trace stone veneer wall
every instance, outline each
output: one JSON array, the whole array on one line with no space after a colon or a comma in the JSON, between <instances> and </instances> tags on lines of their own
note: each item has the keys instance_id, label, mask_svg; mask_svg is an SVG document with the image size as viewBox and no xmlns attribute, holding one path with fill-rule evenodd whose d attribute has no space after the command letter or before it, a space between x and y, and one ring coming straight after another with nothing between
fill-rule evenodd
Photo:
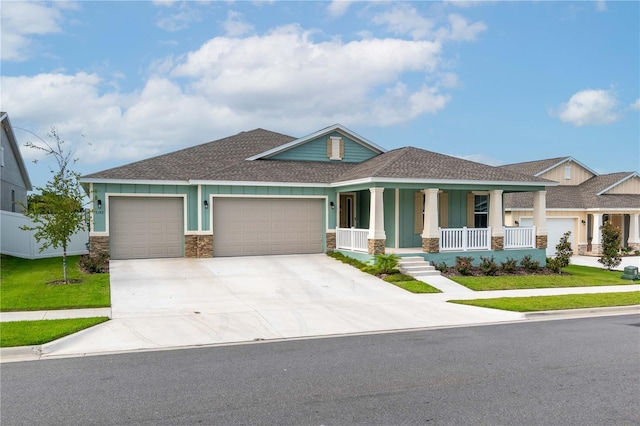
<instances>
[{"instance_id":1,"label":"stone veneer wall","mask_svg":"<svg viewBox=\"0 0 640 426\"><path fill-rule=\"evenodd\" d=\"M385 252L385 246L386 240L384 239L368 239L368 254L373 254L371 255L380 254L384 254Z\"/></svg>"},{"instance_id":2,"label":"stone veneer wall","mask_svg":"<svg viewBox=\"0 0 640 426\"><path fill-rule=\"evenodd\" d=\"M100 254L105 253L109 255L109 236L89 236L90 248L90 255L93 256Z\"/></svg>"},{"instance_id":3,"label":"stone veneer wall","mask_svg":"<svg viewBox=\"0 0 640 426\"><path fill-rule=\"evenodd\" d=\"M497 237L491 237L491 249L494 250L503 250L504 248L504 237L500 236L495 236Z\"/></svg>"},{"instance_id":4,"label":"stone veneer wall","mask_svg":"<svg viewBox=\"0 0 640 426\"><path fill-rule=\"evenodd\" d=\"M336 248L336 233L326 233L326 252L329 253L335 250Z\"/></svg>"},{"instance_id":5,"label":"stone veneer wall","mask_svg":"<svg viewBox=\"0 0 640 426\"><path fill-rule=\"evenodd\" d=\"M547 247L547 235L537 235L536 238L536 248L542 249L546 249Z\"/></svg>"},{"instance_id":6,"label":"stone veneer wall","mask_svg":"<svg viewBox=\"0 0 640 426\"><path fill-rule=\"evenodd\" d=\"M422 250L423 252L434 253L438 253L439 251L439 238L422 238Z\"/></svg>"},{"instance_id":7,"label":"stone veneer wall","mask_svg":"<svg viewBox=\"0 0 640 426\"><path fill-rule=\"evenodd\" d=\"M209 258L213 257L213 235L185 235L185 257L190 258Z\"/></svg>"}]
</instances>

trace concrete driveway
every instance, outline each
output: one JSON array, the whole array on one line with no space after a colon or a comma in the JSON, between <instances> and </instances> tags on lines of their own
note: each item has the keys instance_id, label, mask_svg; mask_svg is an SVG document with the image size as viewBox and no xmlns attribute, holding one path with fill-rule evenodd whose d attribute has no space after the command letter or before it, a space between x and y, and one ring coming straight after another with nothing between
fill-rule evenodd
<instances>
[{"instance_id":1,"label":"concrete driveway","mask_svg":"<svg viewBox=\"0 0 640 426\"><path fill-rule=\"evenodd\" d=\"M522 314L445 303L438 298L412 294L324 255L306 255L200 259L165 259L112 261L110 265L111 280L112 320L108 322L44 346L42 354L59 355L80 354L201 345L299 337L343 334L440 326L473 324L524 319Z\"/></svg>"}]
</instances>

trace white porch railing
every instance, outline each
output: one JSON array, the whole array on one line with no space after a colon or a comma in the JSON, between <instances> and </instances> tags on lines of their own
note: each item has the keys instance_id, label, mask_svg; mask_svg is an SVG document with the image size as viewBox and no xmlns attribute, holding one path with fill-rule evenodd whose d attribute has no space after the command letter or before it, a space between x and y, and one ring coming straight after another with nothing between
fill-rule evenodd
<instances>
[{"instance_id":1,"label":"white porch railing","mask_svg":"<svg viewBox=\"0 0 640 426\"><path fill-rule=\"evenodd\" d=\"M368 252L368 235L369 231L368 229L348 228L336 228L336 248L354 251Z\"/></svg>"},{"instance_id":2,"label":"white porch railing","mask_svg":"<svg viewBox=\"0 0 640 426\"><path fill-rule=\"evenodd\" d=\"M440 234L440 251L457 251L480 250L491 250L491 228L470 228L464 227L462 228L439 228Z\"/></svg>"},{"instance_id":3,"label":"white porch railing","mask_svg":"<svg viewBox=\"0 0 640 426\"><path fill-rule=\"evenodd\" d=\"M527 248L535 248L536 238L535 226L522 226L520 227L504 227L504 249Z\"/></svg>"}]
</instances>

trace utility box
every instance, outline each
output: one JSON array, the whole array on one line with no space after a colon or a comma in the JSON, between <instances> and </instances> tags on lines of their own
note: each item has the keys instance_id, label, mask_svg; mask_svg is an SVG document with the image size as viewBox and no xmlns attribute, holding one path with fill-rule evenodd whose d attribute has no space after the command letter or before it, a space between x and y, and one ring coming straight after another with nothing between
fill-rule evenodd
<instances>
[{"instance_id":1,"label":"utility box","mask_svg":"<svg viewBox=\"0 0 640 426\"><path fill-rule=\"evenodd\" d=\"M640 278L638 274L638 267L634 266L628 266L624 268L624 272L622 276L621 277L622 279L635 280L639 280Z\"/></svg>"}]
</instances>

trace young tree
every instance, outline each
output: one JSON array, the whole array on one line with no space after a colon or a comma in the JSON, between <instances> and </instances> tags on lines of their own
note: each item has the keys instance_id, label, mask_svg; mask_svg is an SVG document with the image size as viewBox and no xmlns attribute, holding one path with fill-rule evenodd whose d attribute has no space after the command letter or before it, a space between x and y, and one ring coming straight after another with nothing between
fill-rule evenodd
<instances>
[{"instance_id":1,"label":"young tree","mask_svg":"<svg viewBox=\"0 0 640 426\"><path fill-rule=\"evenodd\" d=\"M561 269L569 265L571 256L573 255L573 251L571 247L571 244L568 240L571 234L571 231L567 231L560 239L556 247L555 257L547 260L547 266L554 271L561 274Z\"/></svg>"},{"instance_id":2,"label":"young tree","mask_svg":"<svg viewBox=\"0 0 640 426\"><path fill-rule=\"evenodd\" d=\"M598 261L604 265L609 271L616 267L621 263L621 258L619 254L620 238L621 233L620 229L612 224L611 221L607 221L600 229L602 233L602 243L601 241L602 254Z\"/></svg>"},{"instance_id":3,"label":"young tree","mask_svg":"<svg viewBox=\"0 0 640 426\"><path fill-rule=\"evenodd\" d=\"M43 242L40 251L50 247L63 249L63 272L64 282L68 284L67 267L67 248L72 236L79 231L87 229L86 215L83 209L83 203L85 195L79 180L80 174L74 171L69 167L77 160L72 158L74 151L65 152L63 147L64 143L53 126L48 136L54 143L41 142L45 145L41 146L30 142L26 143L27 147L43 151L47 155L53 157L56 161L58 170L50 170L54 177L43 187L35 187L42 194L29 198L32 202L29 206L25 206L24 214L31 219L33 226L23 226L22 229L36 231L34 235L38 243Z\"/></svg>"}]
</instances>

